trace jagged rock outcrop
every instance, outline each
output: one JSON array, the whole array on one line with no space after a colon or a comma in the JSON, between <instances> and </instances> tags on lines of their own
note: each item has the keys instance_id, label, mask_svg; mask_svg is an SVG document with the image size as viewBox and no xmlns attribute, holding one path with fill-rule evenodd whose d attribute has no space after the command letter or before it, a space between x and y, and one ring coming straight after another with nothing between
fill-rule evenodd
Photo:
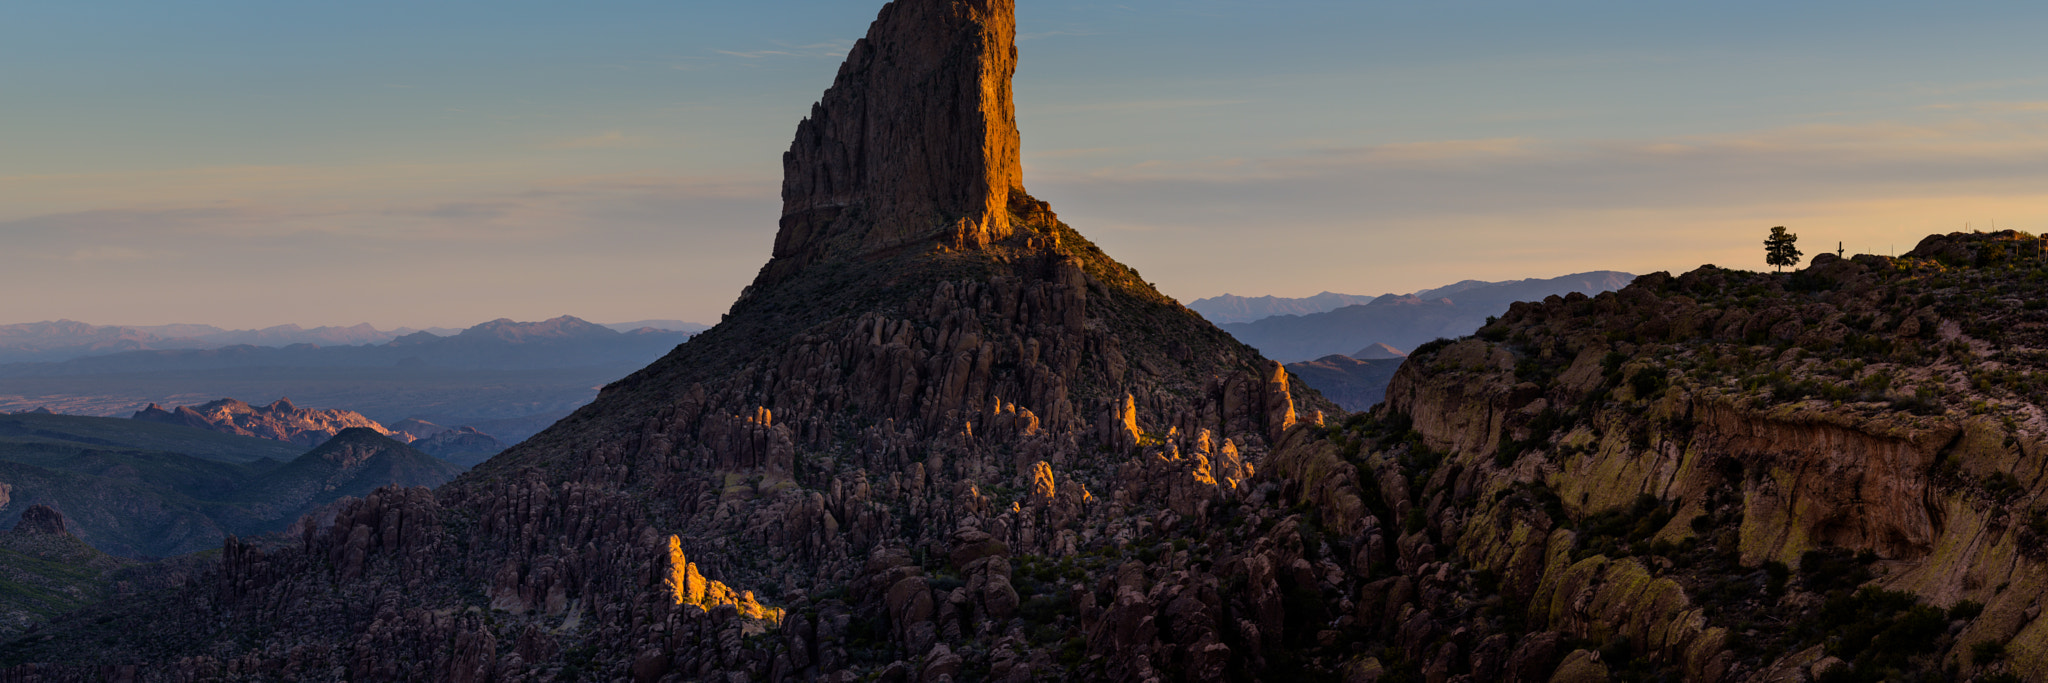
<instances>
[{"instance_id":1,"label":"jagged rock outcrop","mask_svg":"<svg viewBox=\"0 0 2048 683\"><path fill-rule=\"evenodd\" d=\"M172 409L166 409L153 403L133 415L131 419L192 427L225 433L284 441L309 448L319 445L346 429L365 428L387 436L393 432L356 412L337 409L310 409L297 407L286 397L265 406L256 406L234 399L224 399L197 406L182 406Z\"/></svg>"},{"instance_id":2,"label":"jagged rock outcrop","mask_svg":"<svg viewBox=\"0 0 2048 683\"><path fill-rule=\"evenodd\" d=\"M63 514L47 505L34 505L23 511L20 519L12 530L13 534L26 536L43 535L68 535Z\"/></svg>"}]
</instances>

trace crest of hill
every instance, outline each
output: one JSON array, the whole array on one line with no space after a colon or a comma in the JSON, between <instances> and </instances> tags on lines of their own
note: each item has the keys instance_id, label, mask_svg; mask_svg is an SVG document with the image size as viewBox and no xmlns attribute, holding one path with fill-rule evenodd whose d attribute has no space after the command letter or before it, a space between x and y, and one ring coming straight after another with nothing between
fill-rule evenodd
<instances>
[{"instance_id":1,"label":"crest of hill","mask_svg":"<svg viewBox=\"0 0 2048 683\"><path fill-rule=\"evenodd\" d=\"M1351 354L1351 357L1362 360L1384 360L1405 358L1408 354L1398 349L1382 343L1375 343Z\"/></svg>"}]
</instances>

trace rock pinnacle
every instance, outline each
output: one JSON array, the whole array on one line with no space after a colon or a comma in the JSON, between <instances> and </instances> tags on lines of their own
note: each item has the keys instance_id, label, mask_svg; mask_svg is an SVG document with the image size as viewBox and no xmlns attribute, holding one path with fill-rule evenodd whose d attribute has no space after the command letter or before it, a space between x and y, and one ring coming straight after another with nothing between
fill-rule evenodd
<instances>
[{"instance_id":1,"label":"rock pinnacle","mask_svg":"<svg viewBox=\"0 0 2048 683\"><path fill-rule=\"evenodd\" d=\"M767 275L771 280L822 259L851 258L929 240L956 247L974 248L1007 238L1013 229L1009 206L1013 194L1022 194L1019 132L1016 126L1011 81L1016 65L1014 0L898 0L885 6L865 37L854 45L833 84L802 123L785 158L784 211Z\"/></svg>"}]
</instances>

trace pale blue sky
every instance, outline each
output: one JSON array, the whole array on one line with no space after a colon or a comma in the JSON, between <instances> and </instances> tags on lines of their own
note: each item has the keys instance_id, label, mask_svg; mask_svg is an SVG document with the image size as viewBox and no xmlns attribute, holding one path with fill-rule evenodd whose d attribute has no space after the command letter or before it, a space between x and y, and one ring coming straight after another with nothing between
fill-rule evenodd
<instances>
[{"instance_id":1,"label":"pale blue sky","mask_svg":"<svg viewBox=\"0 0 2048 683\"><path fill-rule=\"evenodd\" d=\"M1223 1L1084 3L1022 1L1017 89L1030 188L1072 224L1175 296L1406 292L1468 278L1509 279L1596 269L1685 269L1707 262L1760 269L1759 240L1770 225L1790 225L1813 254L1841 239L1853 250L1904 250L1925 233L1972 224L2048 231L2048 9L2038 3L1485 2ZM63 317L104 323L464 325L494 317L715 320L766 257L776 221L779 154L881 2L765 0L749 2L35 2L10 3L0 21L0 287L0 324Z\"/></svg>"}]
</instances>

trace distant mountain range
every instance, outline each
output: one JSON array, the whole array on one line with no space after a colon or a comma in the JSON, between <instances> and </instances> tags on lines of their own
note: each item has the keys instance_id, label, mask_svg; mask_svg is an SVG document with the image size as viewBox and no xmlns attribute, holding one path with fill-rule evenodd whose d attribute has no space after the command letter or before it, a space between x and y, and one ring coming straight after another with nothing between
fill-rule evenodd
<instances>
[{"instance_id":1,"label":"distant mountain range","mask_svg":"<svg viewBox=\"0 0 2048 683\"><path fill-rule=\"evenodd\" d=\"M154 403L166 406L201 404L224 396L271 401L288 394L303 405L352 409L383 425L414 418L442 425L474 427L508 444L520 441L594 398L599 388L657 359L690 338L691 332L662 330L649 323L669 324L677 321L643 321L621 324L627 332L565 316L538 322L492 321L446 336L417 331L376 345L274 347L239 345L204 349L142 350L75 358L64 362L0 364L0 411L21 412L44 406L69 415L128 416Z\"/></svg>"},{"instance_id":2,"label":"distant mountain range","mask_svg":"<svg viewBox=\"0 0 2048 683\"><path fill-rule=\"evenodd\" d=\"M309 344L326 347L383 344L404 336L422 333L447 337L464 331L456 328L441 328L380 330L366 323L347 327L326 326L307 329L294 324L258 329L229 330L210 325L186 324L147 326L97 325L69 320L0 325L0 363L65 361L80 357L149 350L208 349L239 345L269 347ZM677 320L644 320L603 325L619 333L648 329L691 334L707 329L706 325Z\"/></svg>"},{"instance_id":3,"label":"distant mountain range","mask_svg":"<svg viewBox=\"0 0 2048 683\"><path fill-rule=\"evenodd\" d=\"M297 407L287 397L265 406L255 406L236 399L222 399L202 405L166 409L153 403L130 419L190 427L223 433L283 441L304 447L312 447L326 442L348 429L367 429L466 469L504 450L505 444L489 434L470 426L450 428L415 418L410 418L388 427L353 411L334 409L313 409Z\"/></svg>"},{"instance_id":4,"label":"distant mountain range","mask_svg":"<svg viewBox=\"0 0 2048 683\"><path fill-rule=\"evenodd\" d=\"M1286 364L1289 372L1347 410L1364 411L1383 400L1392 377L1405 360L1401 358L1383 359L1368 359L1332 354L1316 360Z\"/></svg>"},{"instance_id":5,"label":"distant mountain range","mask_svg":"<svg viewBox=\"0 0 2048 683\"><path fill-rule=\"evenodd\" d=\"M191 427L231 434L283 441L303 447L312 447L349 428L369 428L388 436L391 431L356 412L333 409L304 409L296 406L286 397L266 406L253 406L240 400L224 399L198 406L184 406L166 409L153 403L130 419Z\"/></svg>"},{"instance_id":6,"label":"distant mountain range","mask_svg":"<svg viewBox=\"0 0 2048 683\"><path fill-rule=\"evenodd\" d=\"M1302 315L1323 312L1346 306L1370 303L1376 296L1341 294L1326 291L1314 296L1303 298L1285 298L1272 296L1244 297L1230 294L1195 300L1186 306L1216 324L1250 322L1278 315Z\"/></svg>"},{"instance_id":7,"label":"distant mountain range","mask_svg":"<svg viewBox=\"0 0 2048 683\"><path fill-rule=\"evenodd\" d=\"M1471 334L1484 324L1487 317L1502 314L1515 301L1539 301L1548 296L1577 292L1592 294L1619 289L1635 279L1633 275L1615 271L1597 271L1552 278L1498 282L1466 281L1405 296L1385 295L1361 305L1350 305L1304 315L1279 315L1244 323L1227 323L1218 325L1240 340L1259 349L1265 356L1284 362L1297 362L1353 353L1369 345L1382 344L1399 349L1410 349L1437 338L1454 338Z\"/></svg>"}]
</instances>

